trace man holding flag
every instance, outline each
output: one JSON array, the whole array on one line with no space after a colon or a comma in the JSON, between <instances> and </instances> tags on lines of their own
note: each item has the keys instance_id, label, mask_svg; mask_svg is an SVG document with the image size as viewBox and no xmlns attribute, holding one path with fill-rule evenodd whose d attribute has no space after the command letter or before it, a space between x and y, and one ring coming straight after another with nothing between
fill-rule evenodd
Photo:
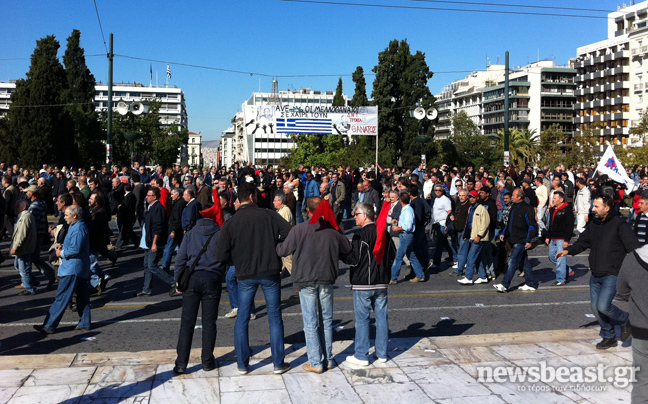
<instances>
[{"instance_id":1,"label":"man holding flag","mask_svg":"<svg viewBox=\"0 0 648 404\"><path fill-rule=\"evenodd\" d=\"M600 172L600 174L607 174L609 178L619 183L624 184L628 187L629 192L632 191L635 186L634 181L628 177L627 173L615 154L611 145L609 145L598 164L596 171Z\"/></svg>"},{"instance_id":2,"label":"man holding flag","mask_svg":"<svg viewBox=\"0 0 648 404\"><path fill-rule=\"evenodd\" d=\"M371 310L373 309L376 323L375 354L379 363L388 361L387 348L389 332L388 321L388 299L387 290L391 275L391 267L396 255L396 248L386 229L386 224L390 203L386 200L376 224L375 215L372 205L362 202L358 203L355 214L356 224L362 228L354 234L352 241L352 252L346 257L345 262L350 265L350 282L352 286L354 301L354 308L356 321L355 328L355 354L347 357L346 361L354 365L369 366L368 354L370 343L369 335Z\"/></svg>"},{"instance_id":3,"label":"man holding flag","mask_svg":"<svg viewBox=\"0 0 648 404\"><path fill-rule=\"evenodd\" d=\"M332 343L333 289L339 271L339 259L351 253L351 243L340 231L330 204L318 196L306 199L306 209L310 220L299 224L291 229L285 241L277 245L276 252L282 258L294 253L291 277L294 285L298 288L303 318L306 344L309 363L303 365L304 370L315 373L323 373L326 368L331 369L333 364ZM320 320L323 325L323 331L320 327Z\"/></svg>"}]
</instances>

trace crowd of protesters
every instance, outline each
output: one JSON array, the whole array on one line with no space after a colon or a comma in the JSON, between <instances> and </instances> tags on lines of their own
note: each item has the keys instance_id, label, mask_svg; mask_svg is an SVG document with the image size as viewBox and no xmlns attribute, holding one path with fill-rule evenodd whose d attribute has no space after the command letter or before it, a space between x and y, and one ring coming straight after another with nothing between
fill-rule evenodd
<instances>
[{"instance_id":1,"label":"crowd of protesters","mask_svg":"<svg viewBox=\"0 0 648 404\"><path fill-rule=\"evenodd\" d=\"M142 298L152 295L155 277L168 288L170 297L183 295L183 310L175 373L185 373L199 305L203 305L203 369L214 369L213 347L216 336L216 319L223 280L228 290L231 308L225 317L236 318L236 345L239 373L247 374L249 364L248 323L255 318L254 295L259 286L265 295L275 373L283 373L291 367L284 362L280 296L281 276L291 276L300 298L309 359L306 371L320 373L331 367L333 289L340 261L349 264L356 316L356 352L346 359L357 366L369 365L368 315L372 309L377 319L376 360L387 361L387 290L406 279L413 283L426 282L430 274L445 271L463 285L493 283L497 292L536 291L539 285L526 252L544 243L556 273L555 287L565 286L574 274L566 258L590 248L592 306L602 329L601 350L617 344L610 331L614 325L622 326L622 339L630 336L628 314L611 304L624 255L647 244L648 212L648 173L645 167L634 167L629 174L636 184L630 189L597 172L594 163L589 167L503 167L493 171L480 167L419 166L412 169L365 167L256 167L251 164L195 169L184 166L147 168L136 163L133 167L68 168L45 165L38 172L0 164L2 191L0 195L1 237L11 238L10 252L20 277L19 294L33 296L44 281L48 290L58 283L57 297L43 325L34 328L44 333L54 332L66 306L80 312L79 330L90 328L89 294L105 292L110 279L99 263L101 256L114 266L123 247L144 249ZM193 271L188 286L178 285L181 272L191 265ZM511 286L517 271L524 284ZM624 203L630 211L625 219L619 214ZM47 215L59 217L58 223L50 226ZM32 267L38 268L44 279L38 280ZM114 219L117 231L113 235L109 224ZM611 252L602 245L615 246Z\"/></svg>"}]
</instances>

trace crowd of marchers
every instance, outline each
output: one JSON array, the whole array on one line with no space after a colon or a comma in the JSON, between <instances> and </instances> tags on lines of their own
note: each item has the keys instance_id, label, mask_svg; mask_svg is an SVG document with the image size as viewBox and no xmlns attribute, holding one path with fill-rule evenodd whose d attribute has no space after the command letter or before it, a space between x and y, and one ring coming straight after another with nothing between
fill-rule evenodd
<instances>
[{"instance_id":1,"label":"crowd of marchers","mask_svg":"<svg viewBox=\"0 0 648 404\"><path fill-rule=\"evenodd\" d=\"M236 318L235 343L240 374L249 372L248 323L255 318L254 295L260 286L265 297L275 373L283 373L291 367L284 360L280 290L282 277L290 276L300 300L309 361L305 369L319 374L334 365L332 355L333 288L341 261L349 265L356 320L355 354L346 359L360 367L370 364L369 319L372 310L376 319L375 359L388 361L388 289L405 279L412 283L427 282L430 274L445 271L465 286L492 283L497 292L535 291L540 287L526 253L543 242L556 272L555 287L565 286L574 274L566 257L588 250L592 309L601 327L600 350L617 345L613 326L620 326L622 341L633 335L645 354L648 349L648 319L641 316L644 301L633 293L635 278L624 277L624 272L647 267L646 232L648 225L648 173L645 167L635 167L629 172L636 185L629 188L597 172L594 164L588 168L563 167L502 167L492 172L482 167L418 167L411 169L371 167L256 167L251 164L206 169L147 167L60 168L44 165L39 171L1 165L0 210L3 220L0 235L10 239L10 253L20 277L19 294L32 296L44 282L47 289L58 288L55 300L38 332L54 333L67 307L79 313L78 329L90 329L90 295L106 291L110 277L99 264L102 258L115 265L121 250L130 246L144 250L142 290L136 296L145 297L152 295L154 278L165 284L171 297L182 295L183 308L175 372L185 373L198 309L202 304L203 368L213 370L216 324L223 280L227 288L231 307L225 317ZM631 298L630 316L612 303L618 289L617 298ZM190 271L188 285L178 285L180 273ZM114 238L109 225L114 218L117 230ZM522 283L512 287L518 270ZM627 208L628 216L621 215L621 207Z\"/></svg>"}]
</instances>

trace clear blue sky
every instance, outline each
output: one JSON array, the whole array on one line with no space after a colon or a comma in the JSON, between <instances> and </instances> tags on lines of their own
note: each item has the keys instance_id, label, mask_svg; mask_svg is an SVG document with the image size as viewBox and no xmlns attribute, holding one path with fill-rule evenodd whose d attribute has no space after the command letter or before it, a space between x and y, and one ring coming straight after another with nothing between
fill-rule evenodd
<instances>
[{"instance_id":1,"label":"clear blue sky","mask_svg":"<svg viewBox=\"0 0 648 404\"><path fill-rule=\"evenodd\" d=\"M441 72L485 69L487 58L493 63L508 50L512 66L523 65L541 59L550 58L563 65L575 55L577 47L605 39L607 31L606 20L508 14L377 8L284 2L276 0L202 1L118 1L96 0L106 41L110 32L114 33L114 53L169 62L173 76L169 83L182 88L186 96L190 131L202 133L205 140L218 139L244 101L256 90L271 91L271 78L177 66L176 62L277 75L321 74L343 75L344 93L351 96L354 89L350 74L360 65L368 75L377 62L377 56L392 39L407 39L413 52L419 50L425 53L428 65L435 74L429 85L432 92L437 93L448 83L467 74ZM64 53L67 38L75 27L81 31L81 44L88 55L102 55L87 58L87 63L98 81L107 82L108 63L93 0L58 0L54 2L4 0L1 7L3 19L0 30L0 81L24 78L37 39L53 33L61 43L60 56ZM149 62L115 57L113 81L149 83ZM612 1L515 0L516 4L615 10L618 4ZM310 78L279 78L279 89L310 87L317 90L334 90L339 76ZM398 0L346 0L346 2L426 7L485 9L476 5L449 4ZM157 71L160 85L165 84L166 62L153 62L153 85ZM497 10L576 14L584 12L500 7ZM367 75L369 97L373 76ZM586 13L601 16L605 13Z\"/></svg>"}]
</instances>

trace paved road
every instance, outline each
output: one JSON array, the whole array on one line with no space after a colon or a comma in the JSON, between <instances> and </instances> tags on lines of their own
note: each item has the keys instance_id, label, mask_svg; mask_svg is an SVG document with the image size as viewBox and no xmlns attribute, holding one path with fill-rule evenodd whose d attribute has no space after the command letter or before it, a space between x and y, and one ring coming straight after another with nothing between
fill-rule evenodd
<instances>
[{"instance_id":1,"label":"paved road","mask_svg":"<svg viewBox=\"0 0 648 404\"><path fill-rule=\"evenodd\" d=\"M389 288L390 335L396 338L564 329L595 326L595 319L590 318L587 255L568 258L577 275L564 287L554 287L555 275L547 256L547 247L540 246L529 252L535 272L540 280L540 289L536 292L515 291L505 294L496 293L491 284L464 286L457 283L456 278L448 276L449 263L444 263L440 273L430 275L427 282L415 284L405 281ZM110 269L108 261L102 264L112 278L108 290L101 296L92 296L92 311L93 329L88 332L72 331L78 319L76 313L67 312L57 333L45 337L33 331L32 325L41 324L56 292L42 289L33 297L17 296L13 287L19 283L19 276L8 259L0 265L0 355L86 352L134 351L175 348L181 308L181 298L168 298L168 289L158 280L154 280L154 295L148 298L134 296L142 287L142 251L124 250L116 266ZM353 302L348 277L348 267L343 266L335 287L334 320L335 339L352 340L354 332ZM303 342L301 311L289 277L282 280L283 315L286 343ZM233 346L234 320L222 317L229 311L229 298L223 282L217 341L217 346ZM263 296L260 290L256 297L258 319L250 322L250 344L255 345L268 344L268 323L265 314ZM196 331L194 346L200 346L200 330ZM515 277L512 285L522 284L524 279ZM0 246L6 252L6 240Z\"/></svg>"}]
</instances>

